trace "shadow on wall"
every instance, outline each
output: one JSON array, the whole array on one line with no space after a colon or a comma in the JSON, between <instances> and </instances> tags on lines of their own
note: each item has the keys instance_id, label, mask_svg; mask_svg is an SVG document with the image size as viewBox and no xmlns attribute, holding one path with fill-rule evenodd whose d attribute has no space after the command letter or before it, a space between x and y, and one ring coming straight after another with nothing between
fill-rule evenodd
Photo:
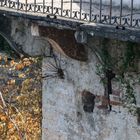
<instances>
[{"instance_id":1,"label":"shadow on wall","mask_svg":"<svg viewBox=\"0 0 140 140\"><path fill-rule=\"evenodd\" d=\"M49 42L53 48L57 51L59 51L59 53L64 54L70 57L71 58L82 61L87 61L88 58L87 53L85 49L84 45L77 43L75 39L74 34L75 32L71 30L62 30L54 28L48 28L41 26L39 28L39 32L40 36L47 37Z\"/></svg>"}]
</instances>

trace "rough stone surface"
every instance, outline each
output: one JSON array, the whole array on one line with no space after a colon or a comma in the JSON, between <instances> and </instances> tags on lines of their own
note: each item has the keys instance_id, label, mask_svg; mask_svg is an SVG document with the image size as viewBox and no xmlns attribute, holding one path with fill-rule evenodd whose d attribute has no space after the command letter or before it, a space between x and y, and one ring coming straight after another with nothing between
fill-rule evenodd
<instances>
[{"instance_id":1,"label":"rough stone surface","mask_svg":"<svg viewBox=\"0 0 140 140\"><path fill-rule=\"evenodd\" d=\"M52 43L52 47L58 50L61 50L57 48L61 48L62 51L61 52L63 51L66 55L74 59L82 61L86 61L87 59L87 53L86 53L84 45L77 43L75 38L74 36L74 32L76 31L69 30L59 29L55 28L45 27L40 26L39 28L40 36L47 37L50 41L50 39L54 41L54 43Z\"/></svg>"},{"instance_id":2,"label":"rough stone surface","mask_svg":"<svg viewBox=\"0 0 140 140\"><path fill-rule=\"evenodd\" d=\"M21 46L22 50L29 55L34 56L44 55L42 54L46 51L44 49L48 47L49 47L49 45L46 38L41 37L37 36L39 35L37 28L36 30L37 26L36 28L33 28L34 25L30 25L32 24L30 22L25 20L26 21L22 20L21 21L19 20L12 20L12 31L11 35L14 40L18 46Z\"/></svg>"},{"instance_id":3,"label":"rough stone surface","mask_svg":"<svg viewBox=\"0 0 140 140\"><path fill-rule=\"evenodd\" d=\"M137 117L133 115L129 112L127 108L125 108L121 105L114 104L112 107L112 111L110 112L106 109L100 109L98 105L100 104L100 99L97 97L103 97L105 91L103 86L100 82L100 78L96 75L96 65L99 61L93 52L89 48L88 50L89 54L89 58L87 62L82 62L71 59L65 57L61 57L61 62L63 63L65 78L61 80L58 76L54 78L50 77L43 80L43 109L42 132L42 140L49 140L140 140L140 127L137 123ZM84 90L89 91L90 93L95 95L95 104L93 112L86 112L83 107L82 96L82 91ZM49 61L53 62L51 58L44 58L43 62L43 66L44 70L43 73L49 72L46 65ZM99 40L93 41L91 45L96 46ZM116 84L113 82L113 89L117 88ZM139 96L139 87L137 89L138 94Z\"/></svg>"},{"instance_id":4,"label":"rough stone surface","mask_svg":"<svg viewBox=\"0 0 140 140\"><path fill-rule=\"evenodd\" d=\"M137 120L136 116L132 115L128 112L128 109L123 107L120 103L116 102L115 96L112 97L115 102L116 103L112 102L112 111L110 112L106 109L98 105L106 105L106 99L104 99L104 95L105 91L104 86L100 82L100 77L96 73L96 64L100 63L100 59L101 58L97 59L97 54L91 48L100 50L102 45L105 44L113 48L110 50L115 58L117 55L121 55L123 52L124 43L120 43L117 41L113 42L109 41L111 43L105 42L100 43L101 38L93 38L92 36L88 36L87 41L88 43L86 48L88 53L88 60L85 62L81 62L67 57L61 56L57 51L57 60L59 57L59 65L55 66L55 67L61 66L64 73L64 79L60 78L58 73L53 71L59 69L55 68L54 70L54 66L49 66L50 70L48 70L47 63L50 61L55 65L55 61L53 62L52 58L44 58L43 63L43 73L50 73L50 76L43 80L43 105L42 136L42 140L108 140L140 140L140 126L137 125ZM27 53L31 55L42 55L42 48L44 53L49 53L49 46L45 37L38 37L38 30L31 31L31 26L30 22L22 20L12 20L12 31L11 35L16 43ZM93 112L86 112L83 105L82 98L82 91L89 91L90 93L95 95L95 103ZM119 86L114 81L113 85L114 93L117 93L120 100L122 91L119 91ZM135 86L136 98L137 96L136 102L138 106L140 104L139 93L139 84ZM113 49L116 44L117 46L117 51ZM118 71L114 68L115 73L119 72ZM139 71L139 65L136 65ZM103 104L99 104L102 102Z\"/></svg>"},{"instance_id":5,"label":"rough stone surface","mask_svg":"<svg viewBox=\"0 0 140 140\"><path fill-rule=\"evenodd\" d=\"M100 95L104 94L104 90L100 83L98 78L95 73L95 63L89 62L88 66L79 62L68 60L68 66L66 70L68 74L65 80L55 79L44 80L43 85L43 132L42 139L53 140L94 140L131 140L133 139L138 140L140 137L140 129L137 125L136 117L129 114L124 108L120 107L114 107L112 112L108 113L98 109L95 103L95 108L93 114L84 112L83 107L81 101L81 90L86 89L91 91L95 94ZM46 62L44 58L44 66ZM96 58L91 59L95 60Z\"/></svg>"}]
</instances>

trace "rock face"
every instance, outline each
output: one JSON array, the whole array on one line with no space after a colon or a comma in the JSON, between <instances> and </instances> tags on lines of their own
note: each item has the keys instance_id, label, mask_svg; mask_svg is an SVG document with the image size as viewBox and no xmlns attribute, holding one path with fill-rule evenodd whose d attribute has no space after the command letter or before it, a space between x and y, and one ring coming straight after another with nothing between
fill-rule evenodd
<instances>
[{"instance_id":1,"label":"rock face","mask_svg":"<svg viewBox=\"0 0 140 140\"><path fill-rule=\"evenodd\" d=\"M61 64L65 75L64 79L59 78L56 74L54 78L51 74L49 77L43 80L43 109L42 132L42 140L140 140L140 126L138 126L136 116L132 115L128 112L127 108L124 108L121 104L117 104L120 100L118 101L111 98L112 102L112 111L108 111L105 107L105 101L103 104L104 93L105 91L103 86L100 82L100 78L96 73L96 66L99 62L97 58L93 52L89 48L88 50L89 57L87 62L82 62L74 60L73 59L61 56L60 64ZM55 65L55 62L53 62L53 58L44 58L43 63L43 73L49 73L53 70L47 68L48 63L51 62ZM112 95L114 99L115 98L116 97ZM116 95L117 98L119 97ZM112 85L115 86L115 84Z\"/></svg>"}]
</instances>

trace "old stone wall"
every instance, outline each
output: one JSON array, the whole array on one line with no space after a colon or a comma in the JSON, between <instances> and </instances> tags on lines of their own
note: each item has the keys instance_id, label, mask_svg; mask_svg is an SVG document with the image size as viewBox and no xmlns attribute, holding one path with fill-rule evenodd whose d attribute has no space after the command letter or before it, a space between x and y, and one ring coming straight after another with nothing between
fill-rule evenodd
<instances>
[{"instance_id":1,"label":"old stone wall","mask_svg":"<svg viewBox=\"0 0 140 140\"><path fill-rule=\"evenodd\" d=\"M42 68L43 75L43 86L42 111L43 115L42 124L42 140L49 140L140 140L140 135L140 91L140 53L139 44L135 44L130 42L121 42L117 40L112 40L95 37L91 35L87 35L87 39L81 44L77 43L74 37L74 31L44 27L39 26L29 20L25 20L18 18L20 19L12 19L9 30L7 30L12 39L18 47L26 53L33 56L39 55L44 56Z\"/></svg>"},{"instance_id":2,"label":"old stone wall","mask_svg":"<svg viewBox=\"0 0 140 140\"><path fill-rule=\"evenodd\" d=\"M15 19L15 21L13 18L12 22L11 27L12 25L11 35L14 41L17 45L18 48L19 46L19 50L20 49L25 53L31 56L38 56L43 55L45 51L44 49L48 47L49 47L49 45L46 39L47 38L40 37L39 34L38 30L38 26L35 25L37 24L34 24L28 20L22 20L24 19L19 20Z\"/></svg>"},{"instance_id":3,"label":"old stone wall","mask_svg":"<svg viewBox=\"0 0 140 140\"><path fill-rule=\"evenodd\" d=\"M34 23L29 20L26 20L21 18L17 18L9 17L4 15L0 15L0 23L4 23L0 26L0 35L2 35L7 41L11 47L13 49L18 53L19 51L19 54L24 54L32 56L38 56L43 55L44 51L44 48L48 48L46 47L50 45L48 43L46 39L47 38L39 37L38 29L38 25L36 28L36 23L34 26Z\"/></svg>"},{"instance_id":4,"label":"old stone wall","mask_svg":"<svg viewBox=\"0 0 140 140\"><path fill-rule=\"evenodd\" d=\"M55 65L54 58L44 58L43 63L43 75L47 75L43 82L43 110L42 133L42 140L96 140L138 140L140 137L140 128L138 120L137 108L139 107L139 90L140 92L138 80L133 86L134 92L131 92L131 86L133 79L139 78L139 68L135 69L130 68L123 76L127 78L124 81L121 77L120 71L116 68L121 68L122 64L121 60L125 53L125 49L129 46L127 43L113 40L106 41L100 38L94 38L89 36L87 45L86 43L86 48L88 52L88 61L82 62L66 57L60 56L57 52L57 59L60 63L64 73L63 79L58 73L54 71L52 64ZM109 111L108 104L108 98L106 98L106 82L104 72L101 70L104 68L110 68L116 74L116 78L112 80L112 88L113 90L110 96L111 111ZM103 48L107 48L109 50L109 54L105 54L107 53L105 50L100 54ZM110 64L111 58L113 63L113 67L106 64ZM128 94L130 97L124 99L124 95L126 98ZM136 102L134 102L134 97L136 97ZM137 66L138 64L138 60L135 64ZM107 56L110 54L112 56ZM121 79L123 82L121 83Z\"/></svg>"}]
</instances>

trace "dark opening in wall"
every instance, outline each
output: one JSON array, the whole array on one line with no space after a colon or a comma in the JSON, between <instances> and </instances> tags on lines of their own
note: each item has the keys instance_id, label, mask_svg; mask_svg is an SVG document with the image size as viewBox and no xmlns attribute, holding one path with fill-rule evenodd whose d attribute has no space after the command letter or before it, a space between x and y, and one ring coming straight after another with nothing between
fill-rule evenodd
<instances>
[{"instance_id":1,"label":"dark opening in wall","mask_svg":"<svg viewBox=\"0 0 140 140\"><path fill-rule=\"evenodd\" d=\"M92 93L88 91L84 90L82 93L82 99L83 109L85 112L92 113L94 109L95 101L95 95Z\"/></svg>"}]
</instances>

